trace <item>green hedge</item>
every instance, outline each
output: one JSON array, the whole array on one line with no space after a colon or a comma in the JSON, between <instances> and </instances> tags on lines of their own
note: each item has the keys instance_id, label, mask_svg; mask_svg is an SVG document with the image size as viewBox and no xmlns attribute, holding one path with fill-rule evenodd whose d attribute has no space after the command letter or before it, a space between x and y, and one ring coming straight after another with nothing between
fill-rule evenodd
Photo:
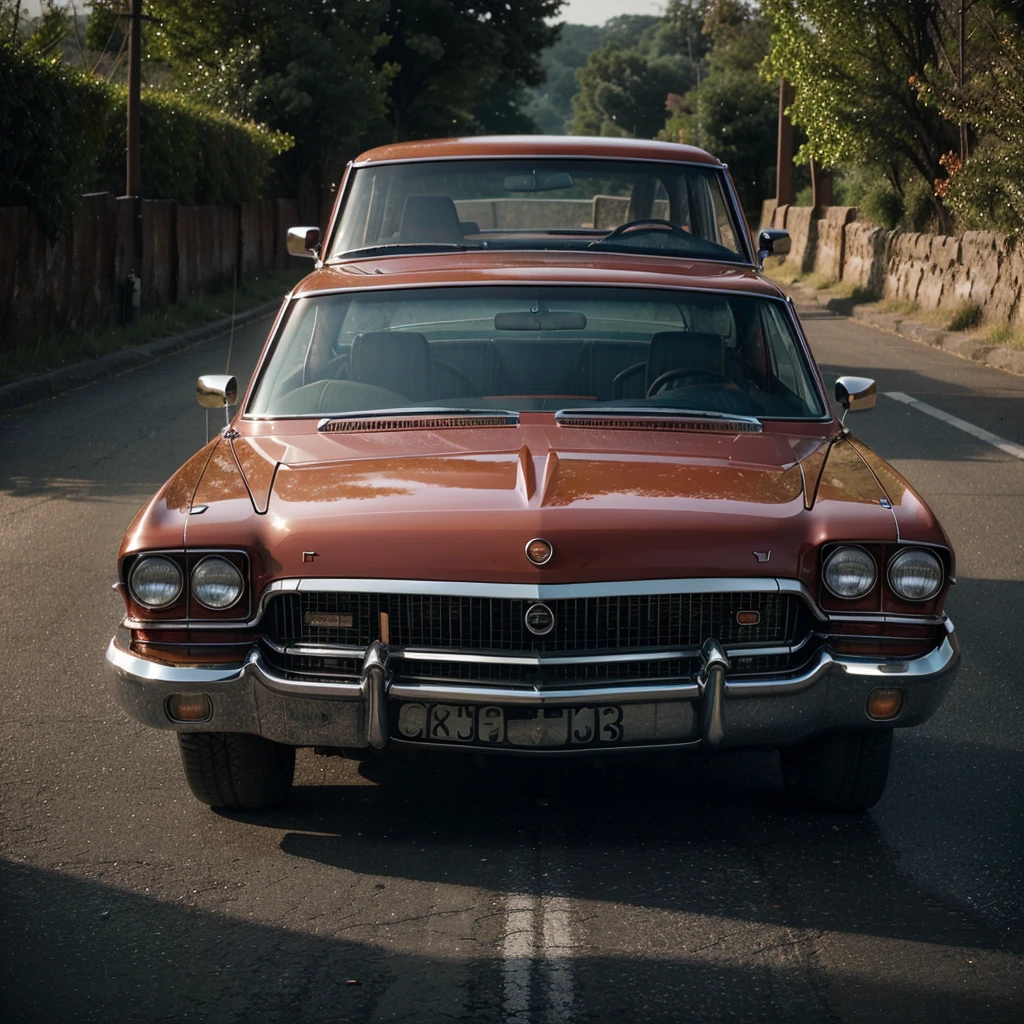
<instances>
[{"instance_id":1,"label":"green hedge","mask_svg":"<svg viewBox=\"0 0 1024 1024\"><path fill-rule=\"evenodd\" d=\"M87 191L125 192L127 91L56 61L42 60L0 45L0 205L24 205L34 210L51 238L60 233L69 223L79 196ZM260 198L275 156L294 145L291 137L255 124L239 121L175 93L144 89L140 114L142 190L145 198L173 199L188 205L245 202Z\"/></svg>"},{"instance_id":2,"label":"green hedge","mask_svg":"<svg viewBox=\"0 0 1024 1024\"><path fill-rule=\"evenodd\" d=\"M247 202L261 198L273 158L293 145L291 137L255 124L237 120L176 93L146 89L142 91L140 113L141 185L144 198L171 199L190 205ZM113 98L97 181L99 189L123 195L125 188L127 89L115 85L109 89Z\"/></svg>"},{"instance_id":3,"label":"green hedge","mask_svg":"<svg viewBox=\"0 0 1024 1024\"><path fill-rule=\"evenodd\" d=\"M57 61L39 60L0 45L0 205L31 207L36 212L49 236L53 237L69 222L80 194L95 189L97 159L109 133L107 116L113 101L110 89L101 79L84 75Z\"/></svg>"}]
</instances>

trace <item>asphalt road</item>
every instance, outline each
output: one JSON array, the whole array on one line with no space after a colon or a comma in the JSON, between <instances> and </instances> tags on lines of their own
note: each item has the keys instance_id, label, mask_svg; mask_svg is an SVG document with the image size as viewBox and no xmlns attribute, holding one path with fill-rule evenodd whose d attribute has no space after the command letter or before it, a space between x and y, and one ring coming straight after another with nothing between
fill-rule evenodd
<instances>
[{"instance_id":1,"label":"asphalt road","mask_svg":"<svg viewBox=\"0 0 1024 1024\"><path fill-rule=\"evenodd\" d=\"M785 806L774 757L740 753L707 765L479 771L298 756L296 799L288 810L263 816L216 814L193 800L182 779L174 738L131 723L112 700L101 656L122 608L110 588L119 538L139 505L204 439L204 418L191 392L197 373L223 371L227 346L224 338L0 420L0 1015L4 1022L530 1022L999 1022L1024 1019L1024 722L1019 650L1024 649L1024 459L888 394L894 391L1024 446L1024 380L834 317L810 313L806 326L828 378L845 371L875 376L881 393L876 410L851 417L851 427L914 481L941 516L959 553L959 581L948 606L961 640L965 667L945 706L926 726L898 733L890 786L879 807L862 816L811 815ZM256 357L264 324L235 337L233 370L245 377Z\"/></svg>"}]
</instances>

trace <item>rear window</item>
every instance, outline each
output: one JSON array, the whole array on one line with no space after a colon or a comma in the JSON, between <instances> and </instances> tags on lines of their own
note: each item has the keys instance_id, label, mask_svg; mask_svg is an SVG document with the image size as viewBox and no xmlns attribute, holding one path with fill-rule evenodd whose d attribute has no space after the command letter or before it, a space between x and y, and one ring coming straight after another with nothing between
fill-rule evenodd
<instances>
[{"instance_id":1,"label":"rear window","mask_svg":"<svg viewBox=\"0 0 1024 1024\"><path fill-rule=\"evenodd\" d=\"M339 226L326 252L326 259L379 254L389 248L542 249L596 249L664 254L735 262L747 260L733 206L729 201L723 170L709 166L662 162L549 159L504 159L496 160L430 161L375 165L355 169Z\"/></svg>"}]
</instances>

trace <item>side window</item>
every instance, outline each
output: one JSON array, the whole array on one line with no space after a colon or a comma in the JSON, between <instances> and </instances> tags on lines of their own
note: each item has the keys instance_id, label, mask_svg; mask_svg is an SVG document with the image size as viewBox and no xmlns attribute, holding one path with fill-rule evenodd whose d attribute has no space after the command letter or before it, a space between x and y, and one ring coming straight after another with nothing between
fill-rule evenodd
<instances>
[{"instance_id":1,"label":"side window","mask_svg":"<svg viewBox=\"0 0 1024 1024\"><path fill-rule=\"evenodd\" d=\"M742 251L735 235L725 198L720 187L711 189L717 235L716 241L735 252Z\"/></svg>"},{"instance_id":2,"label":"side window","mask_svg":"<svg viewBox=\"0 0 1024 1024\"><path fill-rule=\"evenodd\" d=\"M817 412L821 412L817 397L810 387L808 375L803 368L803 360L790 327L778 305L765 303L762 307L762 324L768 344L772 366L771 371L777 380L791 393L799 398L806 407Z\"/></svg>"}]
</instances>

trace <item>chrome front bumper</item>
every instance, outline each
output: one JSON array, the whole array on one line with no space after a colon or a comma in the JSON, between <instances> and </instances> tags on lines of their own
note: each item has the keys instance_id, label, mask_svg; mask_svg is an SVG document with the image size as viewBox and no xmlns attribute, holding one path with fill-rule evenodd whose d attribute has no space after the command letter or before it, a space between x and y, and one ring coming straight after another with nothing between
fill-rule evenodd
<instances>
[{"instance_id":1,"label":"chrome front bumper","mask_svg":"<svg viewBox=\"0 0 1024 1024\"><path fill-rule=\"evenodd\" d=\"M660 749L703 745L710 748L787 745L833 730L914 726L927 720L941 704L959 668L959 651L952 625L947 623L947 636L931 653L907 660L839 657L824 651L803 671L788 677L728 679L726 653L706 645L703 655L705 669L697 682L686 681L544 689L441 682L403 681L392 674L386 646L374 642L367 651L358 681L295 680L273 672L257 648L242 663L220 666L172 666L138 657L115 636L105 656L113 675L119 703L134 719L157 729L252 733L289 745L357 748L420 745L390 734L388 702L545 708L688 702L694 711L695 734L678 742L649 744ZM203 723L176 722L168 715L168 697L193 693L208 694L213 715ZM904 707L895 721L875 722L866 715L867 696L876 686L904 690ZM499 749L502 753L593 754L623 747Z\"/></svg>"}]
</instances>

